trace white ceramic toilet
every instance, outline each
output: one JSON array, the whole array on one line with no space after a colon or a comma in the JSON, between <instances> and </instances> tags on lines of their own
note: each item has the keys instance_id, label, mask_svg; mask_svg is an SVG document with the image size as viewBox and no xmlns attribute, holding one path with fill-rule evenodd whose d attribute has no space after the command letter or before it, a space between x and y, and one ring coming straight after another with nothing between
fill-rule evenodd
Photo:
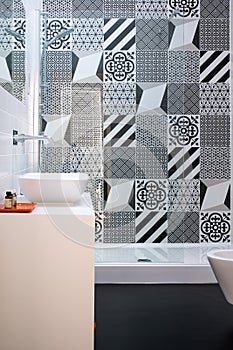
<instances>
[{"instance_id":1,"label":"white ceramic toilet","mask_svg":"<svg viewBox=\"0 0 233 350\"><path fill-rule=\"evenodd\" d=\"M233 304L233 250L218 250L211 252L207 253L207 256L212 269L218 282L227 301L231 304Z\"/></svg>"}]
</instances>

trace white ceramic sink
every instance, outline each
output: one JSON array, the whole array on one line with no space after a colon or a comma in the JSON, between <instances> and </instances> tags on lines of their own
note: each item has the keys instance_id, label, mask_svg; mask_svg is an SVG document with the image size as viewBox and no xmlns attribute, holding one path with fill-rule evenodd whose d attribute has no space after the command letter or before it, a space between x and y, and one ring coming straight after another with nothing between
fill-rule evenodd
<instances>
[{"instance_id":1,"label":"white ceramic sink","mask_svg":"<svg viewBox=\"0 0 233 350\"><path fill-rule=\"evenodd\" d=\"M89 176L84 173L26 173L18 178L20 187L20 191L24 194L26 198L30 201L38 203L74 203L79 200L86 188L88 182Z\"/></svg>"}]
</instances>

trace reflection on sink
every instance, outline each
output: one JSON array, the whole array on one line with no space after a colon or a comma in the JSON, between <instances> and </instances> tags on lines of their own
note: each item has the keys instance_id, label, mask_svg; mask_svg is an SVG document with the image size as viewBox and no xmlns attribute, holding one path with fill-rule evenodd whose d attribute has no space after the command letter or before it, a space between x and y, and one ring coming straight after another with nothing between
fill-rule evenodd
<instances>
[{"instance_id":1,"label":"reflection on sink","mask_svg":"<svg viewBox=\"0 0 233 350\"><path fill-rule=\"evenodd\" d=\"M42 203L73 203L79 200L79 199L85 190L88 182L89 176L84 173L28 173L18 177L21 193L23 193L27 199L33 202Z\"/></svg>"},{"instance_id":2,"label":"reflection on sink","mask_svg":"<svg viewBox=\"0 0 233 350\"><path fill-rule=\"evenodd\" d=\"M211 252L210 251L207 255L208 259L216 278L218 282L227 301L231 304L233 304L233 250L231 249L227 249L225 250L219 250Z\"/></svg>"}]
</instances>

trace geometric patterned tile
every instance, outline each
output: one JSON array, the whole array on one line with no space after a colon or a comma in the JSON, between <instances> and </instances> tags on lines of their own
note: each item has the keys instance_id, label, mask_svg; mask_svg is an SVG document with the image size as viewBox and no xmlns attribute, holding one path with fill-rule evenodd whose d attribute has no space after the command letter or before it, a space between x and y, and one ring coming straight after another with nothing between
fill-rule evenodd
<instances>
[{"instance_id":1,"label":"geometric patterned tile","mask_svg":"<svg viewBox=\"0 0 233 350\"><path fill-rule=\"evenodd\" d=\"M103 241L103 212L96 212L95 215L95 243L102 243Z\"/></svg>"},{"instance_id":2,"label":"geometric patterned tile","mask_svg":"<svg viewBox=\"0 0 233 350\"><path fill-rule=\"evenodd\" d=\"M200 16L203 18L228 18L230 14L230 0L218 1L205 0L201 0L200 3Z\"/></svg>"},{"instance_id":3,"label":"geometric patterned tile","mask_svg":"<svg viewBox=\"0 0 233 350\"><path fill-rule=\"evenodd\" d=\"M136 33L135 20L131 18L112 18L106 19L105 17L104 22L104 26L103 30L104 34L104 42L103 46L104 50L108 50L108 51L112 50L116 51L121 50L128 50L135 51L135 37Z\"/></svg>"},{"instance_id":4,"label":"geometric patterned tile","mask_svg":"<svg viewBox=\"0 0 233 350\"><path fill-rule=\"evenodd\" d=\"M168 199L168 212L198 212L200 209L200 184L199 180L188 180L179 179L175 180L169 180Z\"/></svg>"},{"instance_id":5,"label":"geometric patterned tile","mask_svg":"<svg viewBox=\"0 0 233 350\"><path fill-rule=\"evenodd\" d=\"M118 211L120 212L104 212L104 243L133 243L135 240L135 213L133 212L124 212Z\"/></svg>"},{"instance_id":6,"label":"geometric patterned tile","mask_svg":"<svg viewBox=\"0 0 233 350\"><path fill-rule=\"evenodd\" d=\"M72 78L72 53L67 51L66 52L58 51L50 51L46 53L46 60L45 65L46 63L47 80L52 82L55 81L71 82Z\"/></svg>"},{"instance_id":7,"label":"geometric patterned tile","mask_svg":"<svg viewBox=\"0 0 233 350\"><path fill-rule=\"evenodd\" d=\"M99 212L103 211L104 199L104 188L103 179L99 178L91 178L93 179L89 179L87 186L87 191L90 192L92 200L93 207L95 211Z\"/></svg>"},{"instance_id":8,"label":"geometric patterned tile","mask_svg":"<svg viewBox=\"0 0 233 350\"><path fill-rule=\"evenodd\" d=\"M226 51L225 52L217 51L201 51L200 70L201 75L200 76L200 81L203 82L209 82L213 83L224 82L229 82L230 78L230 53Z\"/></svg>"},{"instance_id":9,"label":"geometric patterned tile","mask_svg":"<svg viewBox=\"0 0 233 350\"><path fill-rule=\"evenodd\" d=\"M47 22L47 28L46 39L48 42L53 39L56 35L61 33L65 31L65 30L69 30L73 28L73 24L71 19L69 18L49 18ZM72 34L69 33L60 37L49 45L48 46L48 50L72 50ZM43 33L45 30L45 28L43 28Z\"/></svg>"},{"instance_id":10,"label":"geometric patterned tile","mask_svg":"<svg viewBox=\"0 0 233 350\"><path fill-rule=\"evenodd\" d=\"M230 115L208 115L204 116L200 116L200 136L201 146L204 147L230 147Z\"/></svg>"},{"instance_id":11,"label":"geometric patterned tile","mask_svg":"<svg viewBox=\"0 0 233 350\"><path fill-rule=\"evenodd\" d=\"M140 82L167 82L168 78L168 53L165 51L137 51L136 59L137 69L137 81Z\"/></svg>"},{"instance_id":12,"label":"geometric patterned tile","mask_svg":"<svg viewBox=\"0 0 233 350\"><path fill-rule=\"evenodd\" d=\"M134 180L128 179L104 179L104 210L107 211L121 211L121 212L125 211L130 212L128 211L133 211L135 207Z\"/></svg>"},{"instance_id":13,"label":"geometric patterned tile","mask_svg":"<svg viewBox=\"0 0 233 350\"><path fill-rule=\"evenodd\" d=\"M135 149L132 147L105 147L104 154L104 174L105 178L117 178L124 179L126 178L131 179L135 177Z\"/></svg>"},{"instance_id":14,"label":"geometric patterned tile","mask_svg":"<svg viewBox=\"0 0 233 350\"><path fill-rule=\"evenodd\" d=\"M135 82L136 78L135 69L135 52L121 51L114 52L110 51L105 51L104 60L104 81L107 82L114 82L112 83L123 82L130 83Z\"/></svg>"},{"instance_id":15,"label":"geometric patterned tile","mask_svg":"<svg viewBox=\"0 0 233 350\"><path fill-rule=\"evenodd\" d=\"M78 19L73 19L73 24L74 32L72 33L73 41L73 50L80 51L99 51L103 49L103 42L104 38L103 33L103 28L104 22L102 18L82 18Z\"/></svg>"},{"instance_id":16,"label":"geometric patterned tile","mask_svg":"<svg viewBox=\"0 0 233 350\"><path fill-rule=\"evenodd\" d=\"M168 136L167 134L168 120L166 115L156 116L158 115L136 115L136 141L138 147L167 147L167 142Z\"/></svg>"},{"instance_id":17,"label":"geometric patterned tile","mask_svg":"<svg viewBox=\"0 0 233 350\"><path fill-rule=\"evenodd\" d=\"M18 34L20 35L17 37L12 37L13 45L13 50L24 50L25 48L26 27L26 21L23 17L22 19L13 19L12 26L11 30L12 30Z\"/></svg>"},{"instance_id":18,"label":"geometric patterned tile","mask_svg":"<svg viewBox=\"0 0 233 350\"><path fill-rule=\"evenodd\" d=\"M127 83L103 83L103 111L104 115L115 114L120 114L122 115L135 113L136 105L136 85Z\"/></svg>"},{"instance_id":19,"label":"geometric patterned tile","mask_svg":"<svg viewBox=\"0 0 233 350\"><path fill-rule=\"evenodd\" d=\"M199 84L195 83L186 84L188 83L184 84L184 114L199 114L200 112L200 89Z\"/></svg>"},{"instance_id":20,"label":"geometric patterned tile","mask_svg":"<svg viewBox=\"0 0 233 350\"><path fill-rule=\"evenodd\" d=\"M148 180L136 180L136 211L142 211L146 210L153 211L166 210L167 206L167 180L150 179Z\"/></svg>"},{"instance_id":21,"label":"geometric patterned tile","mask_svg":"<svg viewBox=\"0 0 233 350\"><path fill-rule=\"evenodd\" d=\"M222 19L224 18L217 19L213 19L209 18L207 19L201 19L200 22L200 50L209 51L229 51L230 49L229 25L229 19Z\"/></svg>"},{"instance_id":22,"label":"geometric patterned tile","mask_svg":"<svg viewBox=\"0 0 233 350\"><path fill-rule=\"evenodd\" d=\"M180 0L169 0L168 4L169 4L168 8L169 12L169 16L172 17L192 18L199 17L200 13L200 1L198 0L186 0L184 1Z\"/></svg>"},{"instance_id":23,"label":"geometric patterned tile","mask_svg":"<svg viewBox=\"0 0 233 350\"><path fill-rule=\"evenodd\" d=\"M218 180L202 180L200 183L201 206L201 210L204 211L223 211L230 210L230 200L231 190L230 181Z\"/></svg>"},{"instance_id":24,"label":"geometric patterned tile","mask_svg":"<svg viewBox=\"0 0 233 350\"><path fill-rule=\"evenodd\" d=\"M42 146L40 152L40 160L41 158L40 166L40 170L41 172L56 173L66 172L66 162L70 155L70 151L71 151L70 147L54 147Z\"/></svg>"},{"instance_id":25,"label":"geometric patterned tile","mask_svg":"<svg viewBox=\"0 0 233 350\"><path fill-rule=\"evenodd\" d=\"M168 162L168 173L169 179L199 179L200 171L200 147L193 147L189 145L184 147L169 147Z\"/></svg>"},{"instance_id":26,"label":"geometric patterned tile","mask_svg":"<svg viewBox=\"0 0 233 350\"><path fill-rule=\"evenodd\" d=\"M4 29L11 29L11 24L12 20L10 19L6 19L0 18L0 44L1 50L8 51L12 51L13 47L13 39L11 35L7 33L8 32ZM1 55L2 56L3 56L2 52Z\"/></svg>"},{"instance_id":27,"label":"geometric patterned tile","mask_svg":"<svg viewBox=\"0 0 233 350\"><path fill-rule=\"evenodd\" d=\"M14 0L12 1L8 1L8 3L10 2L12 3L13 1L13 17L16 18L25 18L26 16L24 4L24 1L22 0ZM1 0L1 4L3 2L6 3L6 1L4 0L2 1Z\"/></svg>"},{"instance_id":28,"label":"geometric patterned tile","mask_svg":"<svg viewBox=\"0 0 233 350\"><path fill-rule=\"evenodd\" d=\"M201 212L200 215L200 228L201 242L210 243L230 243L231 237L230 233L231 231L231 226L230 221L231 217L230 212L219 212L215 211L217 212Z\"/></svg>"},{"instance_id":29,"label":"geometric patterned tile","mask_svg":"<svg viewBox=\"0 0 233 350\"><path fill-rule=\"evenodd\" d=\"M54 82L49 84L48 88L44 89L43 89L42 93L43 107L43 114L61 115L70 115L71 113L71 83L58 82Z\"/></svg>"},{"instance_id":30,"label":"geometric patterned tile","mask_svg":"<svg viewBox=\"0 0 233 350\"><path fill-rule=\"evenodd\" d=\"M72 11L72 1L70 0L69 1L59 0L54 1L52 0L43 0L43 7L48 13L49 17L60 17L60 18L64 17L66 18L71 17Z\"/></svg>"},{"instance_id":31,"label":"geometric patterned tile","mask_svg":"<svg viewBox=\"0 0 233 350\"><path fill-rule=\"evenodd\" d=\"M104 3L104 17L107 18L134 18L135 16L135 1L133 0L118 0L117 5L117 7L115 1L116 0L105 0Z\"/></svg>"},{"instance_id":32,"label":"geometric patterned tile","mask_svg":"<svg viewBox=\"0 0 233 350\"><path fill-rule=\"evenodd\" d=\"M155 116L155 118L160 115L163 115L167 113L167 84L161 83L147 83L138 83L136 90L137 114L150 115Z\"/></svg>"},{"instance_id":33,"label":"geometric patterned tile","mask_svg":"<svg viewBox=\"0 0 233 350\"><path fill-rule=\"evenodd\" d=\"M197 212L169 212L168 215L168 243L199 243L199 213Z\"/></svg>"},{"instance_id":34,"label":"geometric patterned tile","mask_svg":"<svg viewBox=\"0 0 233 350\"><path fill-rule=\"evenodd\" d=\"M168 85L168 112L169 114L176 115L183 114L184 110L184 84L178 83L171 83L169 84Z\"/></svg>"},{"instance_id":35,"label":"geometric patterned tile","mask_svg":"<svg viewBox=\"0 0 233 350\"><path fill-rule=\"evenodd\" d=\"M167 18L167 0L163 0L159 1L155 0L136 0L136 18L147 18L145 19L154 18Z\"/></svg>"},{"instance_id":36,"label":"geometric patterned tile","mask_svg":"<svg viewBox=\"0 0 233 350\"><path fill-rule=\"evenodd\" d=\"M199 64L200 55L198 51L169 51L169 81L172 82L199 82L200 71Z\"/></svg>"},{"instance_id":37,"label":"geometric patterned tile","mask_svg":"<svg viewBox=\"0 0 233 350\"><path fill-rule=\"evenodd\" d=\"M155 51L164 50L168 50L168 20L162 19L140 19L136 21L136 46L137 50L143 50L148 51L152 50Z\"/></svg>"},{"instance_id":38,"label":"geometric patterned tile","mask_svg":"<svg viewBox=\"0 0 233 350\"><path fill-rule=\"evenodd\" d=\"M101 97L102 93L100 84L72 84L72 113L82 118L82 116L90 117L95 118L97 122L96 124L99 125L101 118Z\"/></svg>"},{"instance_id":39,"label":"geometric patterned tile","mask_svg":"<svg viewBox=\"0 0 233 350\"><path fill-rule=\"evenodd\" d=\"M167 219L167 213L164 211L153 212L146 210L142 212L136 212L136 243L167 243L167 228L168 224Z\"/></svg>"},{"instance_id":40,"label":"geometric patterned tile","mask_svg":"<svg viewBox=\"0 0 233 350\"><path fill-rule=\"evenodd\" d=\"M167 148L163 147L145 148L147 147L136 147L136 178L141 179L167 179L167 161L168 153Z\"/></svg>"},{"instance_id":41,"label":"geometric patterned tile","mask_svg":"<svg viewBox=\"0 0 233 350\"><path fill-rule=\"evenodd\" d=\"M12 80L18 82L24 82L25 80L25 52L23 51L16 51L12 52Z\"/></svg>"},{"instance_id":42,"label":"geometric patterned tile","mask_svg":"<svg viewBox=\"0 0 233 350\"><path fill-rule=\"evenodd\" d=\"M72 71L73 83L102 83L103 75L103 58L102 51L94 51L88 50L90 51L72 51Z\"/></svg>"},{"instance_id":43,"label":"geometric patterned tile","mask_svg":"<svg viewBox=\"0 0 233 350\"><path fill-rule=\"evenodd\" d=\"M176 146L185 146L189 144L192 146L199 146L199 133L200 127L199 116L169 116L169 145Z\"/></svg>"},{"instance_id":44,"label":"geometric patterned tile","mask_svg":"<svg viewBox=\"0 0 233 350\"><path fill-rule=\"evenodd\" d=\"M201 83L200 86L200 114L205 115L226 115L230 114L230 87L228 83Z\"/></svg>"},{"instance_id":45,"label":"geometric patterned tile","mask_svg":"<svg viewBox=\"0 0 233 350\"><path fill-rule=\"evenodd\" d=\"M231 160L230 158L231 152L230 148L226 147L207 147L201 148L200 155L200 179L230 179L231 175Z\"/></svg>"},{"instance_id":46,"label":"geometric patterned tile","mask_svg":"<svg viewBox=\"0 0 233 350\"><path fill-rule=\"evenodd\" d=\"M13 1L5 0L1 0L0 5L0 16L1 20L3 17L3 19L12 18L13 6Z\"/></svg>"},{"instance_id":47,"label":"geometric patterned tile","mask_svg":"<svg viewBox=\"0 0 233 350\"><path fill-rule=\"evenodd\" d=\"M173 50L184 51L182 50L190 51L194 51L199 50L199 20L197 19L190 19L172 18L169 22L169 50Z\"/></svg>"},{"instance_id":48,"label":"geometric patterned tile","mask_svg":"<svg viewBox=\"0 0 233 350\"><path fill-rule=\"evenodd\" d=\"M103 17L103 0L94 0L96 1L88 0L72 0L72 17L75 18L86 17L84 18L90 17L92 18Z\"/></svg>"},{"instance_id":49,"label":"geometric patterned tile","mask_svg":"<svg viewBox=\"0 0 233 350\"><path fill-rule=\"evenodd\" d=\"M103 125L104 131L104 146L119 147L126 147L130 146L131 147L135 146L135 118L133 114L125 115L125 116L114 114L109 116L105 116Z\"/></svg>"}]
</instances>

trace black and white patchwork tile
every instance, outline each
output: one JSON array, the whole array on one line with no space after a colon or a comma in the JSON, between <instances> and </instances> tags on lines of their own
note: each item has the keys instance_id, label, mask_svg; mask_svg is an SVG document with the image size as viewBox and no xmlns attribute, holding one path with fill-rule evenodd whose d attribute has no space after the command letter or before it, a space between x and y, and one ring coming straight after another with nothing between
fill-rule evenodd
<instances>
[{"instance_id":1,"label":"black and white patchwork tile","mask_svg":"<svg viewBox=\"0 0 233 350\"><path fill-rule=\"evenodd\" d=\"M46 60L45 62L46 66L45 68L43 64L43 69L45 69L46 73L46 78L48 82L71 82L72 78L72 55L71 51L49 51L47 52L46 53Z\"/></svg>"},{"instance_id":2,"label":"black and white patchwork tile","mask_svg":"<svg viewBox=\"0 0 233 350\"><path fill-rule=\"evenodd\" d=\"M221 212L215 211L217 212L201 212L200 215L200 230L201 242L210 243L230 243L231 239L230 233L231 227L231 222L230 224L231 217L230 212Z\"/></svg>"},{"instance_id":3,"label":"black and white patchwork tile","mask_svg":"<svg viewBox=\"0 0 233 350\"><path fill-rule=\"evenodd\" d=\"M138 83L137 85L136 94L137 110L137 114L143 114L156 116L163 115L167 113L167 84L151 83Z\"/></svg>"},{"instance_id":4,"label":"black and white patchwork tile","mask_svg":"<svg viewBox=\"0 0 233 350\"><path fill-rule=\"evenodd\" d=\"M153 147L148 148L144 147L136 147L136 178L141 179L166 179L168 174L167 170L167 166L168 154L167 148L163 147Z\"/></svg>"},{"instance_id":5,"label":"black and white patchwork tile","mask_svg":"<svg viewBox=\"0 0 233 350\"><path fill-rule=\"evenodd\" d=\"M122 83L103 83L103 115L115 114L119 114L123 115L128 114L134 114L136 110L136 84Z\"/></svg>"},{"instance_id":6,"label":"black and white patchwork tile","mask_svg":"<svg viewBox=\"0 0 233 350\"><path fill-rule=\"evenodd\" d=\"M133 212L122 212L118 211L120 212L104 212L104 243L134 243L135 241L135 213Z\"/></svg>"},{"instance_id":7,"label":"black and white patchwork tile","mask_svg":"<svg viewBox=\"0 0 233 350\"><path fill-rule=\"evenodd\" d=\"M167 8L168 8L167 4L167 0L163 0L159 1L155 0L136 0L136 15L135 13L136 18L144 18L148 19L153 18L167 18Z\"/></svg>"},{"instance_id":8,"label":"black and white patchwork tile","mask_svg":"<svg viewBox=\"0 0 233 350\"><path fill-rule=\"evenodd\" d=\"M40 167L40 171L42 172L57 173L66 172L66 164L67 160L70 156L71 151L70 147L60 147L46 146L42 146L40 152L41 160Z\"/></svg>"},{"instance_id":9,"label":"black and white patchwork tile","mask_svg":"<svg viewBox=\"0 0 233 350\"><path fill-rule=\"evenodd\" d=\"M231 175L231 153L229 147L207 147L201 148L200 155L200 179L230 179Z\"/></svg>"},{"instance_id":10,"label":"black and white patchwork tile","mask_svg":"<svg viewBox=\"0 0 233 350\"><path fill-rule=\"evenodd\" d=\"M104 51L104 82L120 83L118 82L134 83L136 79L135 54L134 52L126 51L119 51L115 52L109 51Z\"/></svg>"},{"instance_id":11,"label":"black and white patchwork tile","mask_svg":"<svg viewBox=\"0 0 233 350\"><path fill-rule=\"evenodd\" d=\"M169 212L168 215L168 243L199 243L199 213L197 212Z\"/></svg>"},{"instance_id":12,"label":"black and white patchwork tile","mask_svg":"<svg viewBox=\"0 0 233 350\"><path fill-rule=\"evenodd\" d=\"M178 83L171 83L169 84L168 85L168 113L171 114L176 115L183 114L184 112L184 84Z\"/></svg>"},{"instance_id":13,"label":"black and white patchwork tile","mask_svg":"<svg viewBox=\"0 0 233 350\"><path fill-rule=\"evenodd\" d=\"M201 51L200 54L201 58L200 59L200 81L203 82L217 83L222 82L230 82L230 53L226 51L223 52L219 51Z\"/></svg>"},{"instance_id":14,"label":"black and white patchwork tile","mask_svg":"<svg viewBox=\"0 0 233 350\"><path fill-rule=\"evenodd\" d=\"M167 147L168 136L167 133L168 123L168 119L166 115L136 115L136 142L138 147Z\"/></svg>"},{"instance_id":15,"label":"black and white patchwork tile","mask_svg":"<svg viewBox=\"0 0 233 350\"><path fill-rule=\"evenodd\" d=\"M136 243L167 243L167 229L168 225L167 218L167 213L164 211L153 212L146 210L140 212L136 212Z\"/></svg>"},{"instance_id":16,"label":"black and white patchwork tile","mask_svg":"<svg viewBox=\"0 0 233 350\"><path fill-rule=\"evenodd\" d=\"M103 46L104 50L115 50L113 51L122 50L135 50L135 37L136 33L135 20L130 18L112 18L106 19L105 17L104 24L104 42Z\"/></svg>"},{"instance_id":17,"label":"black and white patchwork tile","mask_svg":"<svg viewBox=\"0 0 233 350\"><path fill-rule=\"evenodd\" d=\"M17 51L18 50L23 51L21 50L25 50L26 31L26 22L25 18L19 18L15 19L14 17L12 24L12 26L11 31L12 29L15 33L19 34L19 36L15 36L12 38L13 44L13 50Z\"/></svg>"},{"instance_id":18,"label":"black and white patchwork tile","mask_svg":"<svg viewBox=\"0 0 233 350\"><path fill-rule=\"evenodd\" d=\"M99 18L103 17L103 0L94 0L96 1L88 0L72 0L72 17L75 18L96 18L100 17Z\"/></svg>"},{"instance_id":19,"label":"black and white patchwork tile","mask_svg":"<svg viewBox=\"0 0 233 350\"><path fill-rule=\"evenodd\" d=\"M176 114L174 115L183 114L187 114L192 115L200 113L200 88L198 83L169 83L168 86L168 110L169 114Z\"/></svg>"},{"instance_id":20,"label":"black and white patchwork tile","mask_svg":"<svg viewBox=\"0 0 233 350\"><path fill-rule=\"evenodd\" d=\"M10 0L12 1L7 1L13 3L13 17L16 18L24 18L26 17L25 8L23 0L12 0L14 1ZM3 2L5 2L4 0Z\"/></svg>"},{"instance_id":21,"label":"black and white patchwork tile","mask_svg":"<svg viewBox=\"0 0 233 350\"><path fill-rule=\"evenodd\" d=\"M13 8L13 1L11 0L1 0L0 5L0 17L1 19L5 19L12 18Z\"/></svg>"},{"instance_id":22,"label":"black and white patchwork tile","mask_svg":"<svg viewBox=\"0 0 233 350\"><path fill-rule=\"evenodd\" d=\"M201 0L200 7L200 16L203 18L228 18L230 14L230 0L215 1L205 0Z\"/></svg>"},{"instance_id":23,"label":"black and white patchwork tile","mask_svg":"<svg viewBox=\"0 0 233 350\"><path fill-rule=\"evenodd\" d=\"M103 212L96 212L95 215L95 243L103 243Z\"/></svg>"},{"instance_id":24,"label":"black and white patchwork tile","mask_svg":"<svg viewBox=\"0 0 233 350\"><path fill-rule=\"evenodd\" d=\"M72 112L74 115L85 116L90 116L96 119L98 125L99 125L102 113L101 112L101 106L102 86L99 84L78 84L76 83L72 85Z\"/></svg>"},{"instance_id":25,"label":"black and white patchwork tile","mask_svg":"<svg viewBox=\"0 0 233 350\"><path fill-rule=\"evenodd\" d=\"M168 6L169 16L172 17L192 18L199 17L200 13L200 0L169 0L168 2Z\"/></svg>"},{"instance_id":26,"label":"black and white patchwork tile","mask_svg":"<svg viewBox=\"0 0 233 350\"><path fill-rule=\"evenodd\" d=\"M200 144L200 123L199 116L188 116L183 115L179 116L169 116L169 145L172 146L185 146L189 145L194 146L199 146Z\"/></svg>"},{"instance_id":27,"label":"black and white patchwork tile","mask_svg":"<svg viewBox=\"0 0 233 350\"><path fill-rule=\"evenodd\" d=\"M231 192L230 194L231 188L230 182L228 179L227 181L221 180L202 180L200 183L200 188L201 210L204 211L225 211L230 210L230 198Z\"/></svg>"},{"instance_id":28,"label":"black and white patchwork tile","mask_svg":"<svg viewBox=\"0 0 233 350\"><path fill-rule=\"evenodd\" d=\"M73 25L74 31L72 35L73 41L73 51L101 51L103 48L104 35L103 32L104 20L101 18L81 18L77 19L73 19Z\"/></svg>"},{"instance_id":29,"label":"black and white patchwork tile","mask_svg":"<svg viewBox=\"0 0 233 350\"><path fill-rule=\"evenodd\" d=\"M44 133L51 138L56 146L60 145L64 145L64 139L70 118L70 116L54 115L43 115L43 121L45 124L43 128Z\"/></svg>"},{"instance_id":30,"label":"black and white patchwork tile","mask_svg":"<svg viewBox=\"0 0 233 350\"><path fill-rule=\"evenodd\" d=\"M191 82L199 82L200 73L199 64L199 58L200 56L198 51L170 51L169 54L169 82L173 82L173 83L177 82L179 83L186 82L190 83Z\"/></svg>"},{"instance_id":31,"label":"black and white patchwork tile","mask_svg":"<svg viewBox=\"0 0 233 350\"><path fill-rule=\"evenodd\" d=\"M135 178L135 148L131 147L105 147L104 152L104 175L106 179L117 178L124 179L126 178L131 179Z\"/></svg>"},{"instance_id":32,"label":"black and white patchwork tile","mask_svg":"<svg viewBox=\"0 0 233 350\"><path fill-rule=\"evenodd\" d=\"M104 179L104 211L125 211L129 212L130 211L134 211L135 205L135 191L134 180L128 179Z\"/></svg>"},{"instance_id":33,"label":"black and white patchwork tile","mask_svg":"<svg viewBox=\"0 0 233 350\"><path fill-rule=\"evenodd\" d=\"M230 22L229 24L229 19L225 19L221 18L217 19L213 19L207 18L209 19L201 19L200 22L200 50L207 51L229 51L230 49L230 43L229 28Z\"/></svg>"},{"instance_id":34,"label":"black and white patchwork tile","mask_svg":"<svg viewBox=\"0 0 233 350\"><path fill-rule=\"evenodd\" d=\"M115 0L105 0L104 3L104 17L107 18L135 18L135 0L118 0L116 5Z\"/></svg>"},{"instance_id":35,"label":"black and white patchwork tile","mask_svg":"<svg viewBox=\"0 0 233 350\"><path fill-rule=\"evenodd\" d=\"M102 83L103 75L103 55L102 51L72 51L72 79L73 83Z\"/></svg>"},{"instance_id":36,"label":"black and white patchwork tile","mask_svg":"<svg viewBox=\"0 0 233 350\"><path fill-rule=\"evenodd\" d=\"M161 179L148 179L146 180L142 179L140 180L136 180L136 211L143 211L145 210L154 211L167 210L167 188L168 187L167 180Z\"/></svg>"},{"instance_id":37,"label":"black and white patchwork tile","mask_svg":"<svg viewBox=\"0 0 233 350\"><path fill-rule=\"evenodd\" d=\"M200 114L205 115L229 115L230 113L230 87L228 83L201 83L200 86Z\"/></svg>"},{"instance_id":38,"label":"black and white patchwork tile","mask_svg":"<svg viewBox=\"0 0 233 350\"><path fill-rule=\"evenodd\" d=\"M103 130L104 128L104 138L103 142L105 147L126 147L130 146L131 147L135 146L135 116L132 114L124 115L112 114L104 117Z\"/></svg>"},{"instance_id":39,"label":"black and white patchwork tile","mask_svg":"<svg viewBox=\"0 0 233 350\"><path fill-rule=\"evenodd\" d=\"M64 17L66 18L71 17L72 13L72 0L69 0L64 2L64 0L55 0L57 1L49 0L43 0L43 7L44 11L48 12L49 17L56 17L60 18Z\"/></svg>"},{"instance_id":40,"label":"black and white patchwork tile","mask_svg":"<svg viewBox=\"0 0 233 350\"><path fill-rule=\"evenodd\" d=\"M49 84L47 88L42 91L43 109L43 114L59 115L70 115L71 113L71 99L72 95L71 90L71 83L58 82L54 82Z\"/></svg>"},{"instance_id":41,"label":"black and white patchwork tile","mask_svg":"<svg viewBox=\"0 0 233 350\"><path fill-rule=\"evenodd\" d=\"M17 82L24 82L25 80L25 51L15 51L13 52L12 53L12 81Z\"/></svg>"},{"instance_id":42,"label":"black and white patchwork tile","mask_svg":"<svg viewBox=\"0 0 233 350\"><path fill-rule=\"evenodd\" d=\"M137 51L136 57L137 77L137 82L168 82L168 51Z\"/></svg>"},{"instance_id":43,"label":"black and white patchwork tile","mask_svg":"<svg viewBox=\"0 0 233 350\"><path fill-rule=\"evenodd\" d=\"M99 178L91 178L93 179L89 179L87 186L87 193L88 191L91 195L92 203L94 210L98 212L102 212L104 207L104 183L103 179Z\"/></svg>"},{"instance_id":44,"label":"black and white patchwork tile","mask_svg":"<svg viewBox=\"0 0 233 350\"><path fill-rule=\"evenodd\" d=\"M191 83L189 84L185 83L184 86L184 114L199 114L200 112L200 89L199 84L195 83Z\"/></svg>"},{"instance_id":45,"label":"black and white patchwork tile","mask_svg":"<svg viewBox=\"0 0 233 350\"><path fill-rule=\"evenodd\" d=\"M101 178L103 175L102 152L95 147L71 147L70 155L67 159L66 163L66 167L67 167L65 172L83 172L87 173L90 177L91 178Z\"/></svg>"},{"instance_id":46,"label":"black and white patchwork tile","mask_svg":"<svg viewBox=\"0 0 233 350\"><path fill-rule=\"evenodd\" d=\"M174 18L176 19L170 19L169 24L169 50L177 50L184 51L182 50L190 51L194 51L199 50L199 20L197 19L178 19Z\"/></svg>"},{"instance_id":47,"label":"black and white patchwork tile","mask_svg":"<svg viewBox=\"0 0 233 350\"><path fill-rule=\"evenodd\" d=\"M206 115L200 117L200 143L202 147L230 147L230 115Z\"/></svg>"},{"instance_id":48,"label":"black and white patchwork tile","mask_svg":"<svg viewBox=\"0 0 233 350\"><path fill-rule=\"evenodd\" d=\"M15 81L12 82L13 87L12 88L12 92L13 96L14 96L20 101L24 103L25 103L25 97L26 99L25 92L25 82Z\"/></svg>"},{"instance_id":49,"label":"black and white patchwork tile","mask_svg":"<svg viewBox=\"0 0 233 350\"><path fill-rule=\"evenodd\" d=\"M136 22L136 49L138 50L153 51L168 50L168 20L164 19L137 19Z\"/></svg>"},{"instance_id":50,"label":"black and white patchwork tile","mask_svg":"<svg viewBox=\"0 0 233 350\"><path fill-rule=\"evenodd\" d=\"M188 180L178 179L176 180L169 180L168 197L168 211L173 212L186 212L184 211L193 212L198 212L200 209L200 184L199 180Z\"/></svg>"},{"instance_id":51,"label":"black and white patchwork tile","mask_svg":"<svg viewBox=\"0 0 233 350\"><path fill-rule=\"evenodd\" d=\"M7 51L7 54L9 54L9 52L13 50L13 37L9 34L7 33L6 29L12 30L11 29L12 24L12 20L10 19L0 18L0 46L2 51ZM3 57L3 52L1 52L1 57ZM5 54L4 55L5 57Z\"/></svg>"},{"instance_id":52,"label":"black and white patchwork tile","mask_svg":"<svg viewBox=\"0 0 233 350\"><path fill-rule=\"evenodd\" d=\"M193 147L189 145L184 147L169 147L168 160L168 175L169 179L199 179L200 171L200 147Z\"/></svg>"},{"instance_id":53,"label":"black and white patchwork tile","mask_svg":"<svg viewBox=\"0 0 233 350\"><path fill-rule=\"evenodd\" d=\"M60 34L64 32L73 28L73 24L71 19L69 18L49 18L47 22L46 40L49 42L51 40L59 34ZM60 36L48 46L48 50L72 50L72 34L68 32L68 33ZM45 28L43 28L43 32L45 32Z\"/></svg>"}]
</instances>

